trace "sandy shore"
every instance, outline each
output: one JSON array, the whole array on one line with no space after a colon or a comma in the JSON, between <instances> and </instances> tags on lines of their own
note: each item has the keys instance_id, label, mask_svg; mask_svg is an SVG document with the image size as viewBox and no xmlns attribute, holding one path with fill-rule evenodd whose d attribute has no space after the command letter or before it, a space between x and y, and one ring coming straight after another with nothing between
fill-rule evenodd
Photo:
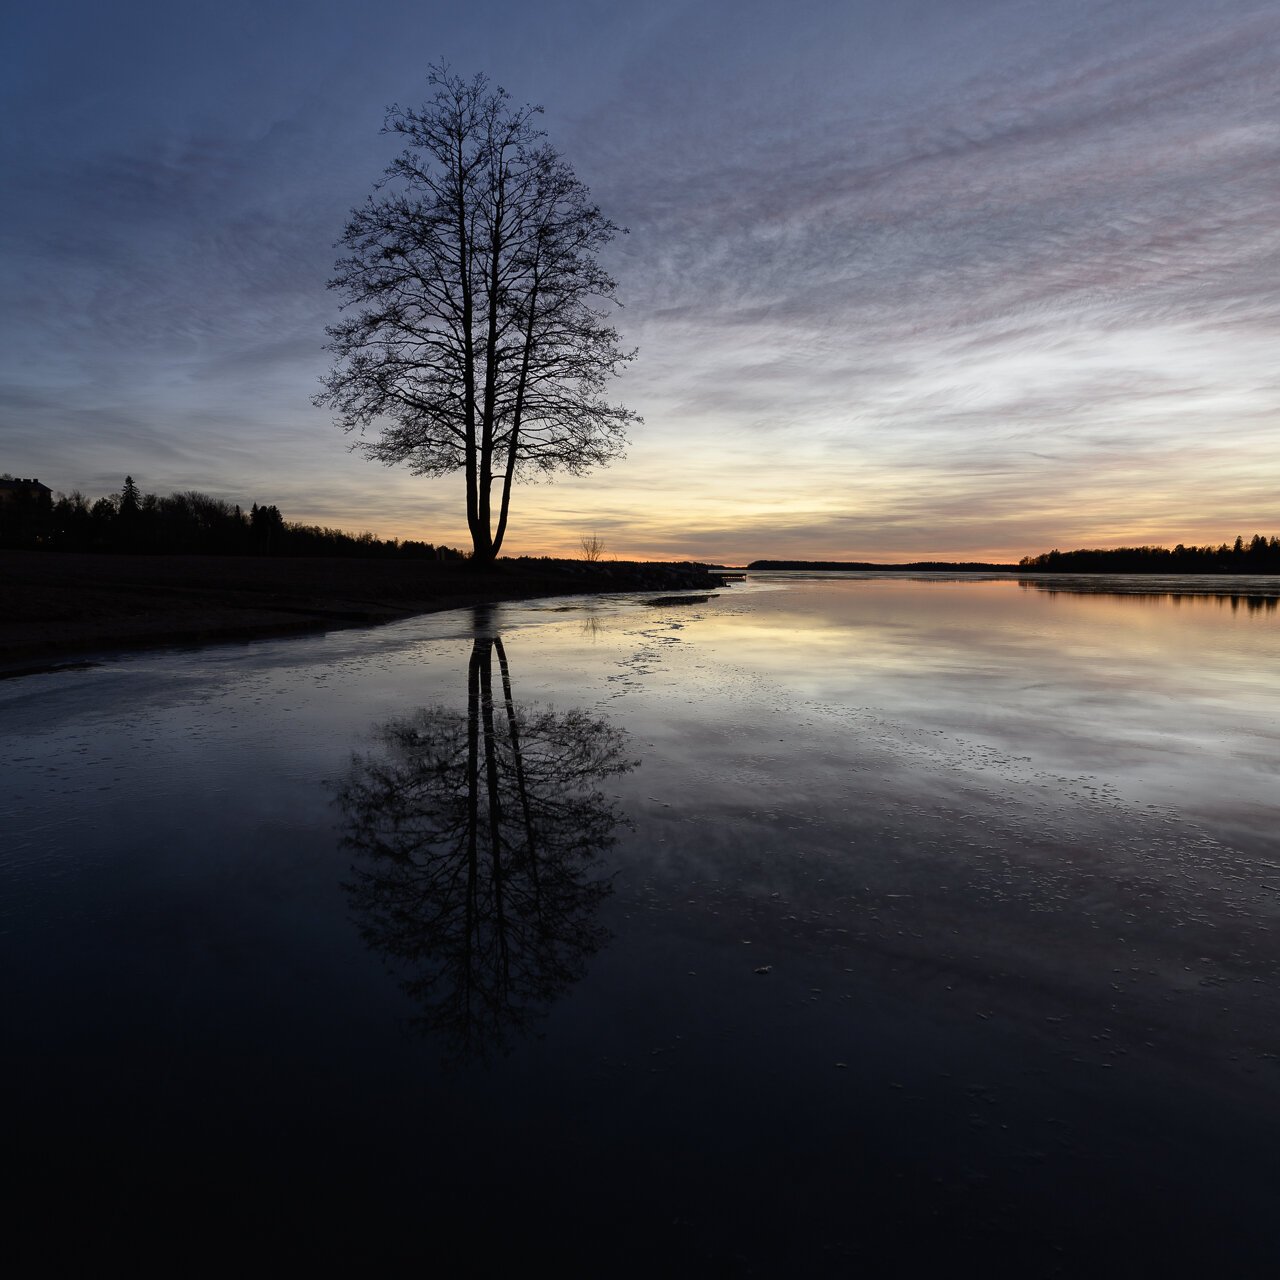
<instances>
[{"instance_id":1,"label":"sandy shore","mask_svg":"<svg viewBox=\"0 0 1280 1280\"><path fill-rule=\"evenodd\" d=\"M106 650L212 643L381 623L417 614L483 602L614 591L705 588L719 585L719 579L692 565L503 561L491 573L476 574L463 563L353 559L101 555L0 551L0 677L40 669Z\"/></svg>"}]
</instances>

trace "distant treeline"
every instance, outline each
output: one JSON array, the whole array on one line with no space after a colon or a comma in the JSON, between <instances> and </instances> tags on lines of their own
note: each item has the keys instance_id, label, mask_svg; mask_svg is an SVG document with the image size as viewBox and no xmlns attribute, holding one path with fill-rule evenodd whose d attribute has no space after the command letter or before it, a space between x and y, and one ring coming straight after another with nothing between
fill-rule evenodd
<instances>
[{"instance_id":1,"label":"distant treeline","mask_svg":"<svg viewBox=\"0 0 1280 1280\"><path fill-rule=\"evenodd\" d=\"M947 572L1007 572L1016 569L1015 565L973 562L916 562L897 564L885 564L866 562L756 560L746 566L747 570L804 571L886 571Z\"/></svg>"},{"instance_id":2,"label":"distant treeline","mask_svg":"<svg viewBox=\"0 0 1280 1280\"><path fill-rule=\"evenodd\" d=\"M1189 573L1250 574L1280 574L1280 538L1257 535L1247 542L1239 535L1232 544L1186 546L1180 543L1171 549L1160 546L1125 547L1112 549L1083 549L1064 552L1055 550L1032 557L1025 557L1018 563L1021 569L1036 572L1176 574Z\"/></svg>"},{"instance_id":3,"label":"distant treeline","mask_svg":"<svg viewBox=\"0 0 1280 1280\"><path fill-rule=\"evenodd\" d=\"M8 494L0 504L0 547L119 553L369 557L463 559L461 551L414 540L379 539L369 532L354 534L336 529L285 521L277 506L253 504L246 512L241 506L192 490L163 497L142 493L129 476L120 491L91 501L78 491L52 499L49 494L23 490Z\"/></svg>"}]
</instances>

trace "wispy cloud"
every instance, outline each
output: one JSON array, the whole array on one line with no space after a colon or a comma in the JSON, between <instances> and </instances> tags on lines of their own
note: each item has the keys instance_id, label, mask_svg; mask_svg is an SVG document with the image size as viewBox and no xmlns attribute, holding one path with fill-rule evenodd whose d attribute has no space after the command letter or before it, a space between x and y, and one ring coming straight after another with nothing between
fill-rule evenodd
<instances>
[{"instance_id":1,"label":"wispy cloud","mask_svg":"<svg viewBox=\"0 0 1280 1280\"><path fill-rule=\"evenodd\" d=\"M488 67L520 97L546 97L549 127L609 213L632 228L611 257L627 303L619 327L643 352L617 393L646 416L630 460L600 478L523 490L511 533L518 551L573 547L582 525L607 529L618 554L854 556L1014 555L1077 542L1219 536L1273 522L1280 474L1280 122L1280 14L1268 3L1039 4L924 0L900 5L661 5L584 26L570 10L551 12L536 39L523 11L496 1L442 27L395 10L405 48L391 51L330 15L313 28L272 17L249 52L222 25L189 30L159 19L137 50L90 21L85 39L112 40L118 84L36 22L10 90L3 261L7 299L0 413L10 469L66 472L65 488L149 459L184 488L253 481L305 517L411 535L463 537L455 483L425 483L362 463L310 402L334 305L323 288L340 222L391 153L374 135L379 105L422 89L420 50L478 54L480 25L497 33ZM60 58L92 114L83 135L52 146L36 114L60 76ZM171 94L163 117L144 106L158 86ZM188 83L164 58L178 52L189 61Z\"/></svg>"}]
</instances>

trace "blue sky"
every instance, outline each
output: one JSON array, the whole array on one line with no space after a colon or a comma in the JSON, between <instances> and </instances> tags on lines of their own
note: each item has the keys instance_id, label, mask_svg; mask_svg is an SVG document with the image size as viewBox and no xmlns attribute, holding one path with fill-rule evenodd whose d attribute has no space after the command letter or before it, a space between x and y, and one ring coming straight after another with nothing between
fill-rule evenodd
<instances>
[{"instance_id":1,"label":"blue sky","mask_svg":"<svg viewBox=\"0 0 1280 1280\"><path fill-rule=\"evenodd\" d=\"M3 170L0 228L0 469L94 495L118 488L127 471L148 491L198 488L239 502L276 502L290 519L465 543L460 477L428 481L363 460L311 399L329 359L322 347L337 301L325 288L346 211L365 197L395 148L378 133L387 105L423 101L428 63L444 58L546 108L542 123L610 217L631 229L609 252L624 305L618 328L639 351L615 397L643 415L627 459L591 477L523 487L514 498L509 552L567 551L594 530L612 553L661 557L1004 558L1061 546L1215 540L1280 526L1280 6L1243 0L1147 3L903 0L837 4L649 3L630 14L609 3L374 3L362 4L50 4L6 17L0 34Z\"/></svg>"}]
</instances>

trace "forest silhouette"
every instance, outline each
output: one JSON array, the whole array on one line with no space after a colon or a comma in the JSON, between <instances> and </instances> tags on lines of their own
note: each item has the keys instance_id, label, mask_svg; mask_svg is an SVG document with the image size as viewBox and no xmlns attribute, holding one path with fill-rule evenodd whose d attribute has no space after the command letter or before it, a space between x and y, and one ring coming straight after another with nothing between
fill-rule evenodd
<instances>
[{"instance_id":1,"label":"forest silhouette","mask_svg":"<svg viewBox=\"0 0 1280 1280\"><path fill-rule=\"evenodd\" d=\"M1189 546L1179 543L1172 550L1161 546L1122 547L1111 549L1082 549L1065 552L1055 550L1035 556L1024 557L1018 564L1021 569L1034 572L1176 574L1195 573L1244 574L1280 574L1280 537L1256 534L1249 541L1238 535L1232 544Z\"/></svg>"},{"instance_id":2,"label":"forest silhouette","mask_svg":"<svg viewBox=\"0 0 1280 1280\"><path fill-rule=\"evenodd\" d=\"M0 507L0 548L112 553L388 557L462 560L461 551L416 540L379 539L369 532L355 534L333 528L286 521L276 505L254 503L248 508L191 489L162 497L141 491L128 475L121 490L91 501L78 491L52 498L34 487L17 489Z\"/></svg>"}]
</instances>

